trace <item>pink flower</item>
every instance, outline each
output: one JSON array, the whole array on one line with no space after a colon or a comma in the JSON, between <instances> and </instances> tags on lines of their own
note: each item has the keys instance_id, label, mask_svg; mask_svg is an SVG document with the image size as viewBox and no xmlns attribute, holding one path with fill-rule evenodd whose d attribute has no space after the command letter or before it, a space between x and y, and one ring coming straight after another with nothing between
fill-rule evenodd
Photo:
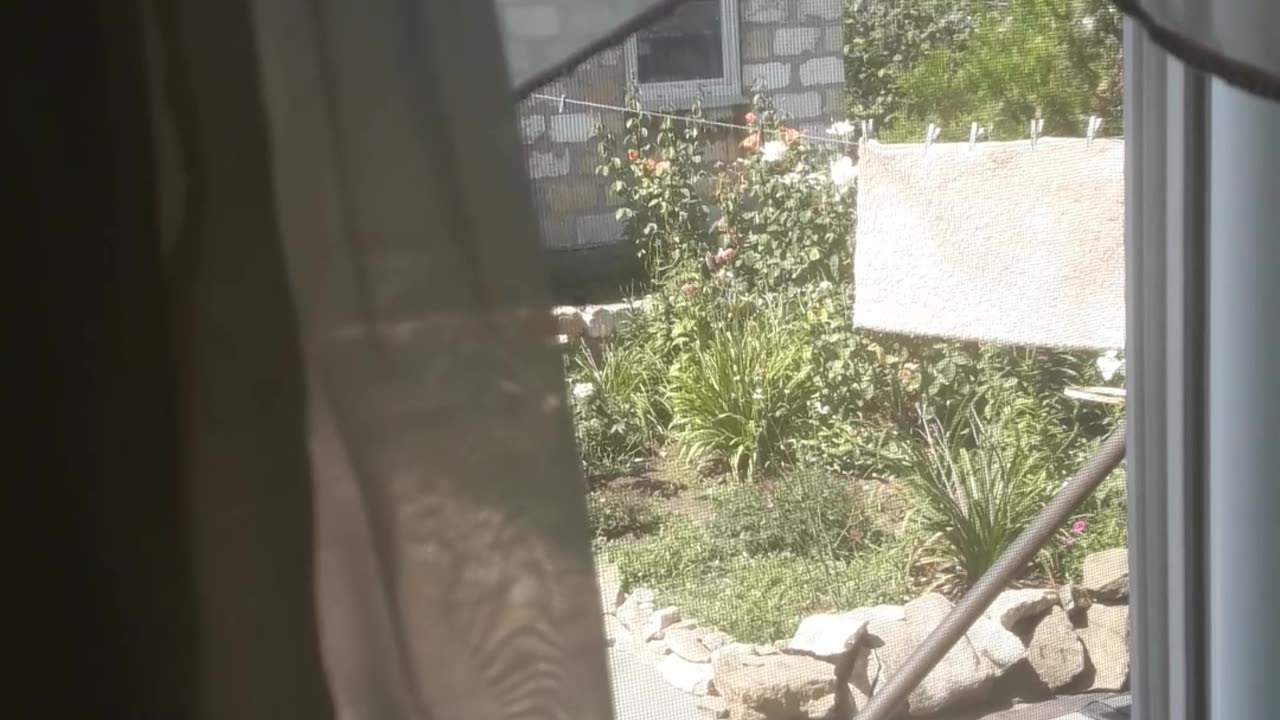
<instances>
[{"instance_id":1,"label":"pink flower","mask_svg":"<svg viewBox=\"0 0 1280 720\"><path fill-rule=\"evenodd\" d=\"M691 298L697 295L700 289L698 285L694 283L687 283L681 289L686 298Z\"/></svg>"},{"instance_id":2,"label":"pink flower","mask_svg":"<svg viewBox=\"0 0 1280 720\"><path fill-rule=\"evenodd\" d=\"M1082 535L1086 532L1087 525L1085 520L1082 519L1075 522L1072 527L1072 532L1076 535Z\"/></svg>"},{"instance_id":3,"label":"pink flower","mask_svg":"<svg viewBox=\"0 0 1280 720\"><path fill-rule=\"evenodd\" d=\"M639 153L635 150L629 150L627 154L628 160L633 162L638 159Z\"/></svg>"},{"instance_id":4,"label":"pink flower","mask_svg":"<svg viewBox=\"0 0 1280 720\"><path fill-rule=\"evenodd\" d=\"M715 259L718 264L727 264L732 263L736 256L736 249L732 247L725 247L718 252Z\"/></svg>"},{"instance_id":5,"label":"pink flower","mask_svg":"<svg viewBox=\"0 0 1280 720\"><path fill-rule=\"evenodd\" d=\"M754 125L757 120L757 115L753 112L748 112L745 116L746 123L749 125Z\"/></svg>"}]
</instances>

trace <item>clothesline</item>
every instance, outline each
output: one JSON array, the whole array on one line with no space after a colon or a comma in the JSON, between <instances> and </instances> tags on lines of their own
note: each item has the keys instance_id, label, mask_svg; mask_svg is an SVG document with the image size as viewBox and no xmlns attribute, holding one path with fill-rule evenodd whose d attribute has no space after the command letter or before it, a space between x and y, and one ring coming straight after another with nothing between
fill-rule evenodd
<instances>
[{"instance_id":1,"label":"clothesline","mask_svg":"<svg viewBox=\"0 0 1280 720\"><path fill-rule=\"evenodd\" d=\"M753 132L757 129L747 125L678 115L667 113L643 110L644 114L661 118L707 126ZM559 97L538 93L533 93L528 97L560 104L620 112L637 112L632 108L565 97ZM824 137L816 136L806 133L806 140L850 147L856 145L856 140L836 137Z\"/></svg>"}]
</instances>

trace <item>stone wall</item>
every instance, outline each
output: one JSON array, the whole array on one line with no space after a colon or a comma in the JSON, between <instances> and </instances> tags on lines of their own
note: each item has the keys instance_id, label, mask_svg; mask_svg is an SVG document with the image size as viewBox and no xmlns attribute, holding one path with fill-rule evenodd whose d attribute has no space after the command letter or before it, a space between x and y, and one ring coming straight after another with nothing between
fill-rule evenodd
<instances>
[{"instance_id":1,"label":"stone wall","mask_svg":"<svg viewBox=\"0 0 1280 720\"><path fill-rule=\"evenodd\" d=\"M595 174L598 144L592 136L598 122L617 134L623 132L621 111L583 106L573 100L618 107L624 104L628 72L622 45L602 51L520 103L517 110L543 243L550 249L576 249L617 242L622 227L615 219L616 203L608 196L606 180ZM843 115L842 4L839 0L739 0L739 29L742 93L739 104L703 110L709 119L741 123L753 87L761 87L798 127L816 133ZM708 127L714 158L731 159L740 133Z\"/></svg>"}]
</instances>

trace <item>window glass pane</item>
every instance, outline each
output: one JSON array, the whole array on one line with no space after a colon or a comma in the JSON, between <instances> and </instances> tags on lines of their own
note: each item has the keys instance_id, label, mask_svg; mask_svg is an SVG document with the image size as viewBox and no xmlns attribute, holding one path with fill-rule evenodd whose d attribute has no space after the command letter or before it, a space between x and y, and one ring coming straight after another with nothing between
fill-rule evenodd
<instances>
[{"instance_id":1,"label":"window glass pane","mask_svg":"<svg viewBox=\"0 0 1280 720\"><path fill-rule=\"evenodd\" d=\"M671 14L637 35L637 52L638 80L643 83L714 79L724 77L723 51L722 9L720 0L691 0L684 3Z\"/></svg>"}]
</instances>

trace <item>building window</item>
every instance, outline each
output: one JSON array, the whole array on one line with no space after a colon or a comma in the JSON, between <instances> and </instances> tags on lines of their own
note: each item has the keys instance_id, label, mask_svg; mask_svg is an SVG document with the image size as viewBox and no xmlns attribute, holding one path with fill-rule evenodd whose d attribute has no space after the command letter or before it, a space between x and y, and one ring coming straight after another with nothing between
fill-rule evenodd
<instances>
[{"instance_id":1,"label":"building window","mask_svg":"<svg viewBox=\"0 0 1280 720\"><path fill-rule=\"evenodd\" d=\"M744 102L740 81L737 0L686 0L669 14L630 38L626 47L630 80L640 87L642 103L650 107L667 105L677 108L689 108L699 97L705 106L722 106Z\"/></svg>"}]
</instances>

